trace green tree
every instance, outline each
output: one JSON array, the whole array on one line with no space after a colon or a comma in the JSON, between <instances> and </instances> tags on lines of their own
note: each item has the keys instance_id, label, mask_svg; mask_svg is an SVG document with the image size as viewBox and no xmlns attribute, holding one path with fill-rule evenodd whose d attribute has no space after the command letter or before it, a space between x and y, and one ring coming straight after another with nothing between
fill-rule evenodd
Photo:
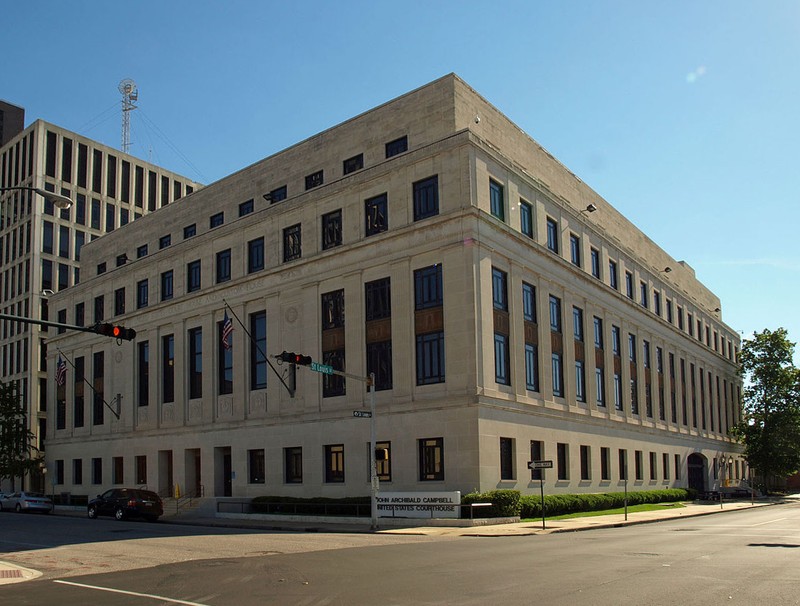
<instances>
[{"instance_id":1,"label":"green tree","mask_svg":"<svg viewBox=\"0 0 800 606\"><path fill-rule=\"evenodd\" d=\"M28 429L25 403L18 392L16 384L0 382L0 480L10 479L13 491L16 478L21 478L40 467L42 463L42 459L33 443L35 437Z\"/></svg>"},{"instance_id":2,"label":"green tree","mask_svg":"<svg viewBox=\"0 0 800 606\"><path fill-rule=\"evenodd\" d=\"M740 369L745 383L743 420L733 428L733 432L745 446L744 454L750 466L757 471L759 487L766 490L774 487L776 480L781 482L788 476L800 470L800 381L800 371L793 364L794 343L789 341L786 329L780 328L774 331L765 330L760 333L754 333L753 338L744 342L740 356Z\"/></svg>"}]
</instances>

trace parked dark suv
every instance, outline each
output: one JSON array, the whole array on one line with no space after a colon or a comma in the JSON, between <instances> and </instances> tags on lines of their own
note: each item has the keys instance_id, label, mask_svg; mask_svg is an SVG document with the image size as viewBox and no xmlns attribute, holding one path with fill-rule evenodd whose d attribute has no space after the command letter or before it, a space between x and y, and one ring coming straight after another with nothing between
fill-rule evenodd
<instances>
[{"instance_id":1,"label":"parked dark suv","mask_svg":"<svg viewBox=\"0 0 800 606\"><path fill-rule=\"evenodd\" d=\"M155 492L134 488L116 488L108 490L88 503L88 517L93 519L100 515L114 516L118 520L122 520L128 517L141 517L148 521L155 522L163 513L163 505L160 497Z\"/></svg>"}]
</instances>

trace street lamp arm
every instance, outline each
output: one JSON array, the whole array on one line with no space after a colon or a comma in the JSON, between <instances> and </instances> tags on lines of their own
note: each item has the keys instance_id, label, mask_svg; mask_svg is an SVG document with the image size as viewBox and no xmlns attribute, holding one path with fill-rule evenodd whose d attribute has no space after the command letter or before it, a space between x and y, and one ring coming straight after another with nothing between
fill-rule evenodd
<instances>
[{"instance_id":1,"label":"street lamp arm","mask_svg":"<svg viewBox=\"0 0 800 606\"><path fill-rule=\"evenodd\" d=\"M47 201L51 202L56 208L64 210L68 209L74 204L71 198L52 192L45 191L39 188L24 186L13 186L11 187L0 187L0 193L8 191L32 191L43 197Z\"/></svg>"}]
</instances>

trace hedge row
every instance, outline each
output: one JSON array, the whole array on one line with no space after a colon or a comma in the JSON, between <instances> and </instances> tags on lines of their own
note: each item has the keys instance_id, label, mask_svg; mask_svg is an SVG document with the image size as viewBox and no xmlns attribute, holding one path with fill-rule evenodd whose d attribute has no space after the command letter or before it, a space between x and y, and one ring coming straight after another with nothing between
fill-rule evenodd
<instances>
[{"instance_id":1,"label":"hedge row","mask_svg":"<svg viewBox=\"0 0 800 606\"><path fill-rule=\"evenodd\" d=\"M624 507L626 496L624 492L614 492L613 493L587 494L545 495L544 501L545 511L545 516L554 516L572 513L590 511L599 511ZM637 491L627 492L627 501L629 506L643 504L652 504L690 500L692 496L688 489L672 489ZM525 518L536 518L542 516L542 501L540 496L527 495L521 498L520 517Z\"/></svg>"},{"instance_id":2,"label":"hedge row","mask_svg":"<svg viewBox=\"0 0 800 606\"><path fill-rule=\"evenodd\" d=\"M474 508L474 517L504 517L519 516L523 518L536 518L542 516L542 504L541 497L537 495L522 495L517 490L496 490L482 493L470 493L462 496L462 504L486 502L492 503L492 507ZM553 516L586 511L598 511L623 507L625 502L625 493L621 492L612 493L586 494L544 495L545 516ZM694 498L693 491L685 489L664 489L662 490L634 491L627 493L628 506L632 505L682 501Z\"/></svg>"}]
</instances>

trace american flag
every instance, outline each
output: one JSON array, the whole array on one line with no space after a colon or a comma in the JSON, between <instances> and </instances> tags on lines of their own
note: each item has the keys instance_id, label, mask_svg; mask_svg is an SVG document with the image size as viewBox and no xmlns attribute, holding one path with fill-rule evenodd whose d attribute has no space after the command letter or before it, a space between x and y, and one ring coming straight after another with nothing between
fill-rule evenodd
<instances>
[{"instance_id":1,"label":"american flag","mask_svg":"<svg viewBox=\"0 0 800 606\"><path fill-rule=\"evenodd\" d=\"M232 322L226 311L225 313L222 328L222 342L223 346L226 350L231 349L232 345L231 337L233 332L233 327Z\"/></svg>"},{"instance_id":2,"label":"american flag","mask_svg":"<svg viewBox=\"0 0 800 606\"><path fill-rule=\"evenodd\" d=\"M66 361L59 355L56 368L56 381L57 385L61 386L65 384L66 380L66 376L67 366Z\"/></svg>"}]
</instances>

